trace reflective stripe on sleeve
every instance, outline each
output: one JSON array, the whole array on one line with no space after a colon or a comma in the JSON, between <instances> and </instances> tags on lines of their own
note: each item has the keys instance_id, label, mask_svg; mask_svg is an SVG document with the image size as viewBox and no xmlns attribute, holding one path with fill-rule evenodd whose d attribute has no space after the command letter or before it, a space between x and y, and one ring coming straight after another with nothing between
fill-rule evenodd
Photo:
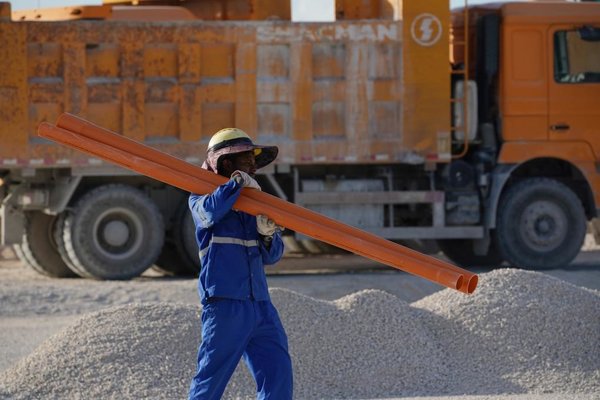
<instances>
[{"instance_id":1,"label":"reflective stripe on sleeve","mask_svg":"<svg viewBox=\"0 0 600 400\"><path fill-rule=\"evenodd\" d=\"M258 246L259 244L258 240L245 240L237 238L229 237L223 237L213 236L207 246L199 251L199 256L201 260L204 257L208 251L209 247L214 243L219 244L234 244L243 246L247 247L251 247Z\"/></svg>"}]
</instances>

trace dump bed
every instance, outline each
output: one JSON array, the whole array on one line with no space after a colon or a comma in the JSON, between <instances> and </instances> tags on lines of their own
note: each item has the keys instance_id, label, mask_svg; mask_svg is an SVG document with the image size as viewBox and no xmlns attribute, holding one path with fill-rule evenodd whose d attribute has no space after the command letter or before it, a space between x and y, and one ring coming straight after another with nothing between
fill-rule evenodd
<instances>
[{"instance_id":1,"label":"dump bed","mask_svg":"<svg viewBox=\"0 0 600 400\"><path fill-rule=\"evenodd\" d=\"M191 21L157 22L86 20L47 22L11 21L5 18L0 22L0 59L4 60L0 79L0 167L28 166L37 167L99 165L103 162L36 137L36 128L41 121L54 122L61 112L70 112L189 161L202 162L208 138L221 127L234 126L244 129L256 140L280 146L279 163L292 164L315 163L419 162L443 158L449 154L449 80L448 76L447 11L440 6L439 26L421 22L410 26L402 20L359 20L328 23L293 23L289 21ZM428 35L435 35L436 42L424 45L415 40ZM412 19L422 10L405 7L404 14Z\"/></svg>"}]
</instances>

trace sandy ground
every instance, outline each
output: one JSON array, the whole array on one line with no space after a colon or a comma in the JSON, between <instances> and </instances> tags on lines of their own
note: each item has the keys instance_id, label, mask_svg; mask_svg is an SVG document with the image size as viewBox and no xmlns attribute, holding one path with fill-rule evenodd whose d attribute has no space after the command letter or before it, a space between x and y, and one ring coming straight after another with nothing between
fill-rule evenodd
<instances>
[{"instance_id":1,"label":"sandy ground","mask_svg":"<svg viewBox=\"0 0 600 400\"><path fill-rule=\"evenodd\" d=\"M196 281L192 279L172 279L150 271L139 278L128 282L102 282L79 279L49 279L31 271L3 252L4 257L10 257L0 262L0 371L10 368L20 359L33 352L44 340L68 327L83 315L110 307L132 303L159 302L197 304ZM443 289L439 286L417 277L376 264L368 260L352 255L339 255L324 257L292 257L284 259L280 264L278 273L269 275L269 287L285 288L318 299L333 300L364 289L378 289L390 293L407 302L413 302ZM543 272L578 286L600 290L600 250L582 252L573 264L565 268ZM600 393L580 395L515 395L444 397L444 399L494 400L513 399L517 400L600 399ZM419 400L435 399L419 396ZM478 270L481 274L487 270Z\"/></svg>"}]
</instances>

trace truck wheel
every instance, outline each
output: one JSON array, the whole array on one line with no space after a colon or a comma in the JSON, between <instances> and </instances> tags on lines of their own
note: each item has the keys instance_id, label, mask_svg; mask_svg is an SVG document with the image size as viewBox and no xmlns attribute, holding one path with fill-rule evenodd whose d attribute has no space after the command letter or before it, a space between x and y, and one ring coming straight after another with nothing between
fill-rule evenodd
<instances>
[{"instance_id":1,"label":"truck wheel","mask_svg":"<svg viewBox=\"0 0 600 400\"><path fill-rule=\"evenodd\" d=\"M505 259L513 265L524 268L541 269L548 269L567 266L576 256L581 249L586 231L586 219L582 203L576 194L567 186L557 181L546 178L530 178L522 181L509 188L502 198L499 208L497 224L498 246Z\"/></svg>"},{"instance_id":2,"label":"truck wheel","mask_svg":"<svg viewBox=\"0 0 600 400\"><path fill-rule=\"evenodd\" d=\"M187 262L187 266L190 271L195 274L199 274L201 266L200 263L198 246L196 241L195 230L195 226L191 212L189 209L186 201L180 209L178 221L180 221L179 225L180 229L175 231L174 239L179 253Z\"/></svg>"},{"instance_id":3,"label":"truck wheel","mask_svg":"<svg viewBox=\"0 0 600 400\"><path fill-rule=\"evenodd\" d=\"M165 244L156 263L157 269L162 272L171 275L182 275L186 276L193 275L198 275L200 271L200 262L198 252L198 248L195 237L195 228L192 216L188 208L187 201L182 201L175 215L173 228L170 233L170 237L165 240Z\"/></svg>"},{"instance_id":4,"label":"truck wheel","mask_svg":"<svg viewBox=\"0 0 600 400\"><path fill-rule=\"evenodd\" d=\"M68 256L75 266L89 277L97 279L124 280L140 275L155 262L163 246L164 238L164 227L161 213L153 201L137 189L125 185L113 184L98 187L89 192L79 200L73 212L68 214L64 222L63 237Z\"/></svg>"},{"instance_id":5,"label":"truck wheel","mask_svg":"<svg viewBox=\"0 0 600 400\"><path fill-rule=\"evenodd\" d=\"M39 211L27 212L25 216L26 220L24 235L16 253L21 261L43 275L60 278L67 277L75 277L76 275L63 261L58 251L57 246L53 236L54 226L57 220L56 216L48 215Z\"/></svg>"},{"instance_id":6,"label":"truck wheel","mask_svg":"<svg viewBox=\"0 0 600 400\"><path fill-rule=\"evenodd\" d=\"M323 254L323 248L317 244L317 240L312 239L308 238L310 239L301 239L300 242L302 246L304 253L314 255L319 255Z\"/></svg>"},{"instance_id":7,"label":"truck wheel","mask_svg":"<svg viewBox=\"0 0 600 400\"><path fill-rule=\"evenodd\" d=\"M69 212L65 211L58 215L56 221L54 229L53 236L55 242L57 246L57 249L63 261L67 266L70 269L77 275L84 278L90 278L92 277L84 270L80 268L73 262L68 253L65 246L64 237L63 233L65 224L65 220Z\"/></svg>"},{"instance_id":8,"label":"truck wheel","mask_svg":"<svg viewBox=\"0 0 600 400\"><path fill-rule=\"evenodd\" d=\"M188 276L193 274L185 267L186 261L181 258L174 243L165 240L163 247L159 256L152 268L157 271L166 275L173 276Z\"/></svg>"},{"instance_id":9,"label":"truck wheel","mask_svg":"<svg viewBox=\"0 0 600 400\"><path fill-rule=\"evenodd\" d=\"M473 246L473 240L469 239L446 239L437 241L439 248L444 254L446 257L459 266L467 268L474 267L499 267L503 262L503 258L500 254L495 242L496 242L493 237L486 255L479 255L474 253Z\"/></svg>"}]
</instances>

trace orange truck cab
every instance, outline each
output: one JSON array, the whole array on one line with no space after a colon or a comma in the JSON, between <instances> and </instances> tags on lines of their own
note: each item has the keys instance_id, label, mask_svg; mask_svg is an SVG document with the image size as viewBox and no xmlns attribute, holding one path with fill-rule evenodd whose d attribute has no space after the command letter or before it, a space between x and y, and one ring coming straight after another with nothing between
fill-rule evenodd
<instances>
[{"instance_id":1,"label":"orange truck cab","mask_svg":"<svg viewBox=\"0 0 600 400\"><path fill-rule=\"evenodd\" d=\"M496 246L503 257L518 265L545 267L567 263L579 250L585 229L584 221L598 215L600 203L600 8L597 3L512 3L473 7L469 13L470 36L475 42L468 60L460 59L460 52L454 52L458 62L468 63L477 84L477 120L479 137L485 142L487 138L493 159L491 193L487 198L486 220ZM464 35L464 24L454 27Z\"/></svg>"},{"instance_id":2,"label":"orange truck cab","mask_svg":"<svg viewBox=\"0 0 600 400\"><path fill-rule=\"evenodd\" d=\"M534 268L567 266L580 251L587 229L600 211L600 2L527 2L493 3L450 10L447 0L326 0L335 21L296 21L288 0L105 0L105 5L11 12L10 4L0 2L0 143L0 240L3 245L13 245L23 262L50 276L86 275L86 266L105 267L107 279L133 277L151 266L173 274L196 273L200 269L192 224L183 191L38 137L37 128L42 121L53 123L66 111L198 166L203 163L209 137L222 127L237 126L258 141L279 146L278 160L256 176L264 191L384 238L445 253L452 261L465 267L509 265ZM289 230L285 239L291 251L319 252L325 247ZM163 232L148 242L145 232ZM86 253L72 251L75 246L86 246Z\"/></svg>"}]
</instances>

